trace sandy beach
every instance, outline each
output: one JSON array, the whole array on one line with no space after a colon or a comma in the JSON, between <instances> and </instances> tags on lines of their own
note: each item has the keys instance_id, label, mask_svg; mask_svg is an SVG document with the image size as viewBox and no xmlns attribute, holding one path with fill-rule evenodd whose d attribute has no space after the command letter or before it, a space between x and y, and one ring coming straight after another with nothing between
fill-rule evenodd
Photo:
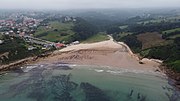
<instances>
[{"instance_id":1,"label":"sandy beach","mask_svg":"<svg viewBox=\"0 0 180 101\"><path fill-rule=\"evenodd\" d=\"M50 56L47 58L40 61L40 63L51 63L58 62L75 64L82 65L91 65L104 66L108 66L116 68L122 68L135 70L154 71L160 70L158 66L161 64L148 59L144 59L142 62L145 64L141 64L139 63L140 61L137 56L133 54L133 53L127 45L121 42L114 42L112 38L110 40L101 42L86 44L81 44L69 46L63 49L56 51Z\"/></svg>"},{"instance_id":2,"label":"sandy beach","mask_svg":"<svg viewBox=\"0 0 180 101\"><path fill-rule=\"evenodd\" d=\"M108 66L114 68L119 68L131 70L149 71L151 72L160 71L159 67L161 64L161 63L151 59L145 59L139 60L138 56L131 51L131 50L125 43L121 42L115 42L111 36L109 36L111 40L94 43L90 43L74 45L68 46L65 48L55 51L49 55L45 57L41 58L32 57L17 61L8 65L4 65L0 66L0 69L3 70L8 70L22 64L27 64L46 63L55 63L59 62L72 64L83 65L87 65L104 66ZM141 65L140 63L141 61Z\"/></svg>"},{"instance_id":3,"label":"sandy beach","mask_svg":"<svg viewBox=\"0 0 180 101\"><path fill-rule=\"evenodd\" d=\"M175 82L167 78L167 77L164 73L160 71L159 66L161 65L161 61L150 59L145 58L141 60L134 54L127 45L121 42L116 42L111 39L111 40L101 42L86 44L81 44L69 46L63 49L55 51L47 56L39 58L33 62L34 58L30 58L31 62L29 62L27 58L27 65L21 67L24 73L20 75L14 76L14 74L8 73L2 74L6 78L11 77L12 82L10 84L6 79L3 83L3 78L0 87L4 87L0 91L0 92L4 92L8 91L7 96L8 97L0 96L4 101L9 101L9 95L18 94L22 94L20 99L18 95L18 101L24 101L28 99L24 92L28 94L33 94L38 95L37 98L40 98L38 92L42 92L46 94L41 98L47 98L51 99L52 90L55 91L60 92L59 87L67 87L63 85L67 85L66 75L68 80L73 80L69 83L76 84L77 88L72 91L75 93L74 98L83 99L82 94L78 91L82 91L80 88L84 82L94 85L96 87L100 87L97 89L103 89L103 91L108 91L109 96L112 96L112 98L121 99L126 99L123 101L127 101L127 97L133 90L133 96L129 97L132 101L137 100L137 95L141 94L146 96L148 100L146 101L169 101L169 98L178 98L180 92L172 86L179 87ZM12 84L15 89L10 90L5 88L12 88ZM19 61L19 63L26 62L26 58L25 60ZM54 86L58 87L58 90L54 90ZM85 101L83 100L76 100L79 101ZM9 76L13 74L13 77ZM117 99L112 101L118 101ZM17 82L20 80L22 82ZM58 86L55 84L60 84ZM18 92L23 90L23 92ZM1 95L5 93L0 93ZM113 92L112 94L109 92ZM62 64L67 63L69 64ZM171 82L171 84L168 83ZM97 92L97 90L94 91Z\"/></svg>"}]
</instances>

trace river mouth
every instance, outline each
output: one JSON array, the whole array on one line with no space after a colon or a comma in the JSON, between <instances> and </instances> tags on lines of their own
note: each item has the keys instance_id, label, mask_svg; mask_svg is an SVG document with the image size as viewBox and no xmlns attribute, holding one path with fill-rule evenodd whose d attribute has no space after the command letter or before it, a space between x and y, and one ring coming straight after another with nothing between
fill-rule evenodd
<instances>
[{"instance_id":1,"label":"river mouth","mask_svg":"<svg viewBox=\"0 0 180 101\"><path fill-rule=\"evenodd\" d=\"M113 69L109 67L93 66L73 65L61 63L56 63L52 64L42 64L30 65L22 67L21 68L22 71L19 71L4 73L0 77L0 99L3 101L180 101L180 95L179 91L176 91L172 86L168 84L168 80L162 76L158 74L154 74L146 72L140 71L132 71L124 69Z\"/></svg>"}]
</instances>

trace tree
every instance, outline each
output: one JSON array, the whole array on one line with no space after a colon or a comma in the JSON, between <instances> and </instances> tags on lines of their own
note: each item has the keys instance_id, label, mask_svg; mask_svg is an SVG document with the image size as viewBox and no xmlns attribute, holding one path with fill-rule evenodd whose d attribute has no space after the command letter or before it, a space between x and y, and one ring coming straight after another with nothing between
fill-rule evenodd
<instances>
[{"instance_id":1,"label":"tree","mask_svg":"<svg viewBox=\"0 0 180 101\"><path fill-rule=\"evenodd\" d=\"M75 35L74 36L76 40L84 40L90 37L91 36L95 35L95 33L96 35L98 31L96 27L84 20L80 18L77 18L77 20L74 27L73 26L73 31L75 31Z\"/></svg>"},{"instance_id":2,"label":"tree","mask_svg":"<svg viewBox=\"0 0 180 101\"><path fill-rule=\"evenodd\" d=\"M108 34L117 34L121 32L121 29L117 26L112 26L108 28L107 31Z\"/></svg>"}]
</instances>

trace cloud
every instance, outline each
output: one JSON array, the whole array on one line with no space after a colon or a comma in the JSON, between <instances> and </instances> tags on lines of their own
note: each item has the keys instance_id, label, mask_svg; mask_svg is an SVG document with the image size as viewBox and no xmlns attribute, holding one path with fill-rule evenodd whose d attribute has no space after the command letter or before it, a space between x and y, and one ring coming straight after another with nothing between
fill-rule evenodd
<instances>
[{"instance_id":1,"label":"cloud","mask_svg":"<svg viewBox=\"0 0 180 101\"><path fill-rule=\"evenodd\" d=\"M20 8L37 9L68 9L85 8L141 8L158 7L179 7L180 1L180 0L0 0L0 8L5 8L10 9L15 8L13 9Z\"/></svg>"}]
</instances>

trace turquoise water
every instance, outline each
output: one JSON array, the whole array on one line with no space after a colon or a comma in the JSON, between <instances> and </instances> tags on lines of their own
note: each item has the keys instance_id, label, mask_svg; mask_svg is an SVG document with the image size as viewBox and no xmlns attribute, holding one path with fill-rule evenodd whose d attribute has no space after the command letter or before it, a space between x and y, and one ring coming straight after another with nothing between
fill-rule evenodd
<instances>
[{"instance_id":1,"label":"turquoise water","mask_svg":"<svg viewBox=\"0 0 180 101\"><path fill-rule=\"evenodd\" d=\"M52 64L25 66L21 69L17 71L7 73L0 76L0 101L180 101L180 95L179 91L177 91L170 85L168 84L168 80L158 74L146 73L141 72L143 71L133 71L133 72L117 68L111 69L107 67L91 66L79 66L63 64L55 63L57 64Z\"/></svg>"}]
</instances>

